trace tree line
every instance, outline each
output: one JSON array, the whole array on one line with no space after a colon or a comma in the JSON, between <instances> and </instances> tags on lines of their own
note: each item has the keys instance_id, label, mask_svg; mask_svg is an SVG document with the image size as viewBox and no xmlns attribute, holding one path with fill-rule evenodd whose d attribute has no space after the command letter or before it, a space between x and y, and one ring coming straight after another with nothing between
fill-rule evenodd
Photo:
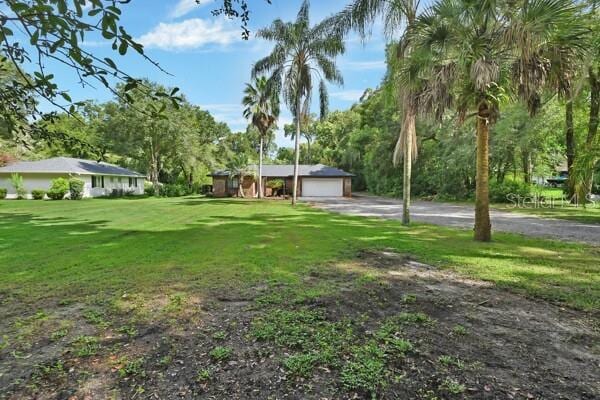
<instances>
[{"instance_id":1,"label":"tree line","mask_svg":"<svg viewBox=\"0 0 600 400\"><path fill-rule=\"evenodd\" d=\"M119 23L121 10L115 2L96 0L37 0L28 2L8 1L0 16L2 42L0 111L3 140L37 154L64 153L100 158L148 171L151 181L182 181L191 186L212 166L224 165L236 169L257 157L261 166L263 152L277 162L294 162L296 182L299 160L320 161L345 168L357 174L357 185L379 193L393 193L403 195L403 223L410 223L410 193L475 198L475 239L485 241L492 239L488 205L498 185L508 182L530 182L534 173L554 168L565 153L569 175L567 194L582 199L591 191L600 153L597 133L600 104L600 45L598 1L594 0L494 0L477 3L469 0L438 0L427 6L416 0L353 0L341 12L311 26L308 1L303 2L294 22L275 21L256 35L274 44L269 55L255 63L243 102L250 125L244 134L235 134L184 98L177 90L128 76L112 59L96 59L81 48L84 36L95 31L113 44L114 51L124 55L130 48L153 63ZM366 40L376 21L382 21L388 43L386 76L380 87L366 92L361 101L348 111L328 113L327 83L342 84L344 80L334 60L345 51L344 38L353 31ZM58 87L44 65L48 59L60 60L82 76L82 83L96 79L114 93L115 100L104 104L71 101L69 94ZM285 130L294 140L294 150L282 149L271 155L273 134L281 106L289 108L295 123ZM224 1L223 7L214 11L242 19L243 35L247 36L248 4ZM37 98L41 97L52 102L64 100L50 116L39 117ZM14 26L26 28L30 45L22 46L14 36ZM24 66L36 55L41 70L25 75ZM309 109L316 92L320 100L319 119ZM106 78L110 73L117 78L115 87ZM98 20L90 26L89 18Z\"/></svg>"},{"instance_id":2,"label":"tree line","mask_svg":"<svg viewBox=\"0 0 600 400\"><path fill-rule=\"evenodd\" d=\"M599 17L597 1L549 0L494 1L476 2L468 0L438 0L428 7L421 7L419 0L384 1L354 0L340 12L311 28L308 16L309 1L303 2L295 22L285 23L276 19L270 27L259 31L257 35L275 43L272 53L255 63L252 76L263 74L269 78L265 87L282 96L293 116L295 125L294 174L295 183L301 151L298 140L302 133L315 128L318 142L322 140L327 111L326 81L342 84L343 79L335 65L335 57L344 52L343 38L350 32L356 32L365 39L377 20L383 20L390 42L387 60L388 73L380 91L392 93L391 120L373 121L373 125L397 133L391 158L382 158L389 148L384 148L371 160L364 160L365 154L354 154L366 164L365 181L369 170L382 161L388 171L402 162L403 224L409 224L413 165L425 140L439 140L436 131L446 129L456 134L451 144L461 143L456 152L442 159L442 165L459 155L464 157L463 171L456 171L466 189L474 186L475 214L475 240L491 241L490 202L490 170L494 173L497 182L504 182L508 165L515 164L516 145L519 141L525 182L531 180L532 166L537 155L547 156L550 149L539 149L540 142L553 147L551 136L526 143L528 139L520 136L527 130L534 136L539 115L558 105L564 107L565 145L569 176L568 195L583 199L592 191L593 175L600 155L597 131L600 95L598 80L600 72ZM574 113L576 100L586 104L589 123L583 144L576 138ZM315 77L320 77L321 121L314 124L310 117L310 103ZM500 132L497 143L508 134L504 155L490 154L490 134ZM350 147L343 152L349 162L353 156L352 140L343 138ZM511 116L504 123L498 124L505 109ZM335 115L341 119L351 118L352 111ZM324 152L341 150L338 143L335 149L323 148ZM473 141L465 140L469 133L475 133ZM358 142L371 142L368 134ZM400 40L392 40L394 34L400 34ZM474 179L469 171L474 165ZM294 187L293 205L296 198Z\"/></svg>"}]
</instances>

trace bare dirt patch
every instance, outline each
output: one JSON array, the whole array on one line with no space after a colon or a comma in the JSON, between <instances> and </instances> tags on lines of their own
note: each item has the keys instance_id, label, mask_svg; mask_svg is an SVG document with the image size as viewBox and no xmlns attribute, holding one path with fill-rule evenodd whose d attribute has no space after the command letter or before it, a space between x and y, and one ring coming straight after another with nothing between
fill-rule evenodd
<instances>
[{"instance_id":1,"label":"bare dirt patch","mask_svg":"<svg viewBox=\"0 0 600 400\"><path fill-rule=\"evenodd\" d=\"M418 399L596 399L600 397L600 336L598 317L513 294L484 282L469 280L421 263L408 256L386 251L362 251L354 261L325 268L316 268L297 285L285 285L274 282L246 289L219 290L209 295L193 294L164 296L151 302L151 310L134 304L145 302L127 298L116 301L108 308L79 305L57 306L43 315L32 314L15 325L14 312L0 323L6 345L0 348L0 399L94 399L98 398L147 399L283 399L411 398ZM1 314L9 315L4 303ZM62 329L61 320L71 321Z\"/></svg>"}]
</instances>

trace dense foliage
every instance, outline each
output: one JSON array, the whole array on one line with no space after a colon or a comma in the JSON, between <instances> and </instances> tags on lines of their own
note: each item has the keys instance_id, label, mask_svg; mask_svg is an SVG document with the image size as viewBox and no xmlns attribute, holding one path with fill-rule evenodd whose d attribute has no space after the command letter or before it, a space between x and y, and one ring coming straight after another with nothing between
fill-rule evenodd
<instances>
[{"instance_id":1,"label":"dense foliage","mask_svg":"<svg viewBox=\"0 0 600 400\"><path fill-rule=\"evenodd\" d=\"M64 178L57 178L52 181L51 186L47 193L46 193L49 198L53 200L62 200L69 191L69 181Z\"/></svg>"},{"instance_id":2,"label":"dense foliage","mask_svg":"<svg viewBox=\"0 0 600 400\"><path fill-rule=\"evenodd\" d=\"M263 107L276 91L295 117L294 125L280 126L290 136L304 139L298 150L299 162L333 165L354 173L353 189L401 197L406 176L411 177L412 194L419 197L462 200L475 198L477 163L476 123L484 111L489 138L489 154L486 158L490 201L505 201L508 193L528 194L533 184L568 168L571 178L568 192L588 193L599 189L591 183L599 178L600 137L597 133L600 102L600 43L598 7L594 0L499 1L486 3L485 9L470 1L438 1L421 10L413 0L396 1L355 0L337 16L341 21L330 20L310 26L308 15L308 2L304 2L295 22L286 23L278 20L258 34L274 43L272 53L254 66L254 75L268 74L270 79L260 78L246 89L246 115L253 123L243 132L232 132L226 124L215 121L210 113L190 103L178 90L143 80L129 82L126 76L113 88L115 100L104 103L82 102L46 121L0 119L0 166L17 159L30 159L61 155L106 160L147 174L152 184L145 193L168 196L199 192L203 185L211 183L206 174L212 169L225 168L239 171L258 161L263 140L266 162L293 164L297 161L295 149L276 148L274 136L277 103ZM360 101L347 110L327 113L325 84L319 86L322 105L320 121L310 113L310 98L318 76L308 72L308 67L319 69L323 78L337 84L343 80L335 65L335 56L345 50L338 33L353 30L365 37L378 18L384 19L386 31L402 33L400 42L389 38L386 75L379 87L366 90ZM73 2L74 9L60 10L62 2L39 0L29 2L33 8L53 4L46 12L108 21L99 27L117 47L138 48L124 32L111 36L119 13L100 0L88 1L93 7L78 11L86 1ZM2 92L9 97L11 84L26 87L17 109L27 115L35 104L36 89L29 86L18 65L7 59L0 62ZM413 119L419 156L408 175L405 166L396 164L408 114ZM62 140L39 140L30 135L14 135L11 124L21 124L51 133ZM224 1L220 12L237 16L247 22L247 3ZM314 56L300 69L291 61L305 54ZM13 14L24 15L20 2L8 2ZM39 88L48 85L48 76L34 76ZM1 29L10 43L9 21L5 18ZM295 36L295 30L311 33L303 39ZM51 98L62 97L62 90L55 88ZM62 35L68 27L49 27ZM80 45L69 37L64 46ZM470 39L470 46L459 46ZM30 20L32 24L49 22ZM464 24L450 23L463 19Z\"/></svg>"},{"instance_id":3,"label":"dense foliage","mask_svg":"<svg viewBox=\"0 0 600 400\"><path fill-rule=\"evenodd\" d=\"M72 200L80 200L83 198L84 194L84 189L85 183L83 180L75 178L71 178L70 180L69 178L69 194L70 194L69 198Z\"/></svg>"}]
</instances>

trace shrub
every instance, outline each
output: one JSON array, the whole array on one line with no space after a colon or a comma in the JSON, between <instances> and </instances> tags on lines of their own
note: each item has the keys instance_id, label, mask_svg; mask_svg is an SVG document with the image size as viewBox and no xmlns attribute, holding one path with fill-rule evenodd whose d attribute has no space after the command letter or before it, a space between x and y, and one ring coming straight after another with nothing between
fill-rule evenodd
<instances>
[{"instance_id":1,"label":"shrub","mask_svg":"<svg viewBox=\"0 0 600 400\"><path fill-rule=\"evenodd\" d=\"M184 196L190 194L188 187L180 184L165 184L159 188L160 196L167 197L179 197Z\"/></svg>"},{"instance_id":2,"label":"shrub","mask_svg":"<svg viewBox=\"0 0 600 400\"><path fill-rule=\"evenodd\" d=\"M47 193L48 197L53 200L62 200L69 191L69 181L64 178L57 178L52 181L51 189Z\"/></svg>"},{"instance_id":3,"label":"shrub","mask_svg":"<svg viewBox=\"0 0 600 400\"><path fill-rule=\"evenodd\" d=\"M154 186L153 184L149 182L145 182L144 187L144 191L145 195L150 196L154 196L156 195L156 191Z\"/></svg>"},{"instance_id":4,"label":"shrub","mask_svg":"<svg viewBox=\"0 0 600 400\"><path fill-rule=\"evenodd\" d=\"M69 187L70 199L73 200L80 200L83 198L84 192L84 188L85 182L82 180L74 178L71 178L68 183L69 183Z\"/></svg>"},{"instance_id":5,"label":"shrub","mask_svg":"<svg viewBox=\"0 0 600 400\"><path fill-rule=\"evenodd\" d=\"M42 200L44 197L47 191L39 189L35 189L31 191L32 197L35 200Z\"/></svg>"},{"instance_id":6,"label":"shrub","mask_svg":"<svg viewBox=\"0 0 600 400\"><path fill-rule=\"evenodd\" d=\"M505 203L510 201L509 196L510 195L518 196L522 197L526 197L531 195L531 186L523 182L513 181L505 181L501 183L495 182L490 182L490 201L497 203Z\"/></svg>"},{"instance_id":7,"label":"shrub","mask_svg":"<svg viewBox=\"0 0 600 400\"><path fill-rule=\"evenodd\" d=\"M7 194L7 189L3 188L0 188L0 199L5 199Z\"/></svg>"},{"instance_id":8,"label":"shrub","mask_svg":"<svg viewBox=\"0 0 600 400\"><path fill-rule=\"evenodd\" d=\"M23 177L16 173L11 175L11 182L16 191L17 197L17 199L22 199L26 198L27 192L25 188L24 189Z\"/></svg>"},{"instance_id":9,"label":"shrub","mask_svg":"<svg viewBox=\"0 0 600 400\"><path fill-rule=\"evenodd\" d=\"M113 198L117 198L124 197L128 196L133 195L134 191L130 189L113 189L109 195L108 197Z\"/></svg>"},{"instance_id":10,"label":"shrub","mask_svg":"<svg viewBox=\"0 0 600 400\"><path fill-rule=\"evenodd\" d=\"M275 189L279 189L283 187L284 185L284 181L281 179L275 179L267 181L266 186L268 188Z\"/></svg>"}]
</instances>

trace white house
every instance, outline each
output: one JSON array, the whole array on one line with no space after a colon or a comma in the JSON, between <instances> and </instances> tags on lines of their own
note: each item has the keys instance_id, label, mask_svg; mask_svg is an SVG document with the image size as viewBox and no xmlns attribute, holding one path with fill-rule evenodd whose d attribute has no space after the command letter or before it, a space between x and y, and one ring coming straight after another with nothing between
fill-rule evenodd
<instances>
[{"instance_id":1,"label":"white house","mask_svg":"<svg viewBox=\"0 0 600 400\"><path fill-rule=\"evenodd\" d=\"M109 163L64 157L58 157L37 161L25 161L14 163L4 167L0 167L0 188L7 188L7 198L16 198L16 192L11 182L11 175L16 173L23 177L24 185L30 198L32 190L39 189L47 191L51 186L52 180L60 177L67 178L77 178L85 181L84 192L84 197L98 197L112 194L112 190L121 190L126 193L140 195L144 193L144 187L145 175Z\"/></svg>"}]
</instances>

